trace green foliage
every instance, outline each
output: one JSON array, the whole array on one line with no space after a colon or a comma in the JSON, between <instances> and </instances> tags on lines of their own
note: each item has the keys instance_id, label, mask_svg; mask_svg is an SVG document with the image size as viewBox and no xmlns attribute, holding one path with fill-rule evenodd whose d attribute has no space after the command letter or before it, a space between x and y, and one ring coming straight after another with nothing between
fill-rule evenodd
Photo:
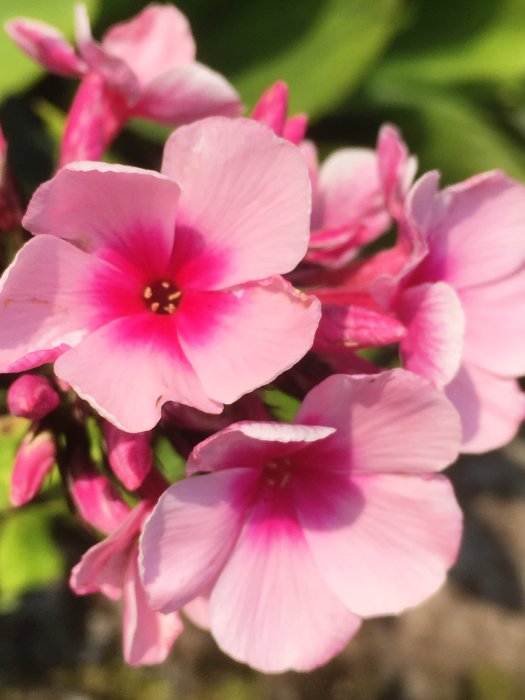
<instances>
[{"instance_id":1,"label":"green foliage","mask_svg":"<svg viewBox=\"0 0 525 700\"><path fill-rule=\"evenodd\" d=\"M13 464L18 446L29 425L29 421L22 418L17 418L10 416L0 416L0 516L9 506L9 497L11 476Z\"/></svg>"},{"instance_id":2,"label":"green foliage","mask_svg":"<svg viewBox=\"0 0 525 700\"><path fill-rule=\"evenodd\" d=\"M296 415L300 405L300 401L276 388L267 388L262 391L262 397L264 402L271 412L275 419L285 422L292 422Z\"/></svg>"},{"instance_id":3,"label":"green foliage","mask_svg":"<svg viewBox=\"0 0 525 700\"><path fill-rule=\"evenodd\" d=\"M180 455L171 442L167 437L162 435L157 438L154 447L154 451L155 461L160 471L171 484L182 479L185 477L185 459Z\"/></svg>"},{"instance_id":4,"label":"green foliage","mask_svg":"<svg viewBox=\"0 0 525 700\"><path fill-rule=\"evenodd\" d=\"M64 32L67 36L71 36L73 27L73 3L64 2L64 0L3 0L0 4L0 26L8 20L20 16L39 19L52 25ZM21 50L10 40L2 29L0 39L0 65L2 69L0 73L0 99L9 94L23 89L43 74L43 70L37 63L25 56ZM97 0L86 0L87 9L93 13L97 5Z\"/></svg>"},{"instance_id":5,"label":"green foliage","mask_svg":"<svg viewBox=\"0 0 525 700\"><path fill-rule=\"evenodd\" d=\"M52 523L57 508L48 503L44 504L32 505L10 513L0 524L0 608L7 606L27 591L50 583L56 580L62 575L64 566L63 559L52 537Z\"/></svg>"}]
</instances>

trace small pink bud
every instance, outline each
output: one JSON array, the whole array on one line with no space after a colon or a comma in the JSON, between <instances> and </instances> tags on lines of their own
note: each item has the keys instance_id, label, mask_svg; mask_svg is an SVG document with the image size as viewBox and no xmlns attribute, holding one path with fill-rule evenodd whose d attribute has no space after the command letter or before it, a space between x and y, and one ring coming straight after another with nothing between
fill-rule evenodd
<instances>
[{"instance_id":1,"label":"small pink bud","mask_svg":"<svg viewBox=\"0 0 525 700\"><path fill-rule=\"evenodd\" d=\"M59 405L60 397L46 378L39 375L25 374L16 379L9 388L7 395L7 400L9 411L16 416L39 420L45 417Z\"/></svg>"},{"instance_id":2,"label":"small pink bud","mask_svg":"<svg viewBox=\"0 0 525 700\"><path fill-rule=\"evenodd\" d=\"M55 459L55 445L52 434L48 431L36 432L31 430L23 439L16 456L12 474L10 499L13 506L20 506L30 501L39 489L45 477L53 466Z\"/></svg>"},{"instance_id":3,"label":"small pink bud","mask_svg":"<svg viewBox=\"0 0 525 700\"><path fill-rule=\"evenodd\" d=\"M151 431L136 433L127 433L105 421L103 430L107 445L109 462L113 471L128 490L135 490L140 486L151 469L153 464L152 450L150 445Z\"/></svg>"},{"instance_id":4,"label":"small pink bud","mask_svg":"<svg viewBox=\"0 0 525 700\"><path fill-rule=\"evenodd\" d=\"M97 471L95 467L84 457L78 454L74 462L71 466L69 486L69 490L81 517L88 523L97 529L107 534L116 530L127 516L130 510L129 506L121 500L116 490L108 479Z\"/></svg>"}]
</instances>

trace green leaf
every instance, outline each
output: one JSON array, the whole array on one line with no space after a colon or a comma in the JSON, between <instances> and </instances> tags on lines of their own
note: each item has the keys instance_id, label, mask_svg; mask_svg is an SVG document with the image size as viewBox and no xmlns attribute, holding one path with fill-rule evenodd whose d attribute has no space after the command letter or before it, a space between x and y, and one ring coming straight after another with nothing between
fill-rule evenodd
<instances>
[{"instance_id":1,"label":"green leaf","mask_svg":"<svg viewBox=\"0 0 525 700\"><path fill-rule=\"evenodd\" d=\"M0 100L11 92L23 90L43 74L44 69L22 52L1 28L0 33L0 65L3 69L0 73ZM72 36L73 26L73 4L65 3L61 0L26 0L22 3L17 0L2 0L0 4L0 23L2 27L7 20L20 16L22 11L24 17L41 20L56 27L68 36ZM99 0L85 0L92 18L94 14Z\"/></svg>"},{"instance_id":2,"label":"green leaf","mask_svg":"<svg viewBox=\"0 0 525 700\"><path fill-rule=\"evenodd\" d=\"M505 80L515 80L525 75L525 53L523 39L525 32L525 3L521 0L441 0L437 2L418 0L412 4L413 20L398 37L387 60L383 64L380 70L385 81L398 79L401 75L404 80L418 80L425 84L432 83L446 84L452 81Z\"/></svg>"},{"instance_id":3,"label":"green leaf","mask_svg":"<svg viewBox=\"0 0 525 700\"><path fill-rule=\"evenodd\" d=\"M10 416L0 416L0 513L9 506L9 497L12 469L18 446L23 436L27 431L30 423L27 419Z\"/></svg>"},{"instance_id":4,"label":"green leaf","mask_svg":"<svg viewBox=\"0 0 525 700\"><path fill-rule=\"evenodd\" d=\"M390 83L388 87L381 81L371 81L368 87L368 94L375 105L380 105L389 118L403 125L404 137L420 159L420 172L435 168L442 171L447 181L456 181L483 171L501 168L514 178L525 179L525 155L522 149L517 148L514 140L503 131L486 110L453 91L449 91Z\"/></svg>"},{"instance_id":5,"label":"green leaf","mask_svg":"<svg viewBox=\"0 0 525 700\"><path fill-rule=\"evenodd\" d=\"M53 540L51 532L52 520L56 512L56 507L46 504L40 504L14 511L0 524L0 607L10 604L18 597L31 589L43 586L55 581L62 575L64 568L63 558Z\"/></svg>"},{"instance_id":6,"label":"green leaf","mask_svg":"<svg viewBox=\"0 0 525 700\"><path fill-rule=\"evenodd\" d=\"M276 388L267 388L262 391L262 399L276 419L285 422L292 422L300 406L300 401Z\"/></svg>"},{"instance_id":7,"label":"green leaf","mask_svg":"<svg viewBox=\"0 0 525 700\"><path fill-rule=\"evenodd\" d=\"M236 4L237 12L228 25L222 39L224 52L235 48L235 59L229 67L230 71L227 75L239 90L242 98L248 105L253 105L265 88L277 80L282 79L289 83L291 112L306 111L313 117L326 113L354 89L362 80L366 71L382 52L398 26L400 3L396 0L326 0L322 3L305 0L300 3L284 3L280 0ZM216 39L221 35L216 27Z\"/></svg>"},{"instance_id":8,"label":"green leaf","mask_svg":"<svg viewBox=\"0 0 525 700\"><path fill-rule=\"evenodd\" d=\"M161 472L167 480L171 483L181 480L185 477L185 459L180 455L171 442L167 437L160 435L156 440L154 448L155 461Z\"/></svg>"}]
</instances>

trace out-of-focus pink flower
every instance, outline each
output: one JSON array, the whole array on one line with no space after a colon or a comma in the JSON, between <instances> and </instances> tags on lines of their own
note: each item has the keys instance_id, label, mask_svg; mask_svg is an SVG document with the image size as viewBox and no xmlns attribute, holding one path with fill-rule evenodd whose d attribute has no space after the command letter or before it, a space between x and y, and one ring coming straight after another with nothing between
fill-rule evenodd
<instances>
[{"instance_id":1,"label":"out-of-focus pink flower","mask_svg":"<svg viewBox=\"0 0 525 700\"><path fill-rule=\"evenodd\" d=\"M365 148L348 148L336 151L326 160L314 178L312 221L312 232L307 260L328 267L341 267L355 257L360 247L369 243L388 230L393 219L399 220L404 199L414 177L417 164L416 159L408 154L407 148L397 130L392 125L384 125L380 131L376 150ZM314 163L314 154L309 153L309 162ZM310 167L315 172L315 164Z\"/></svg>"},{"instance_id":2,"label":"out-of-focus pink flower","mask_svg":"<svg viewBox=\"0 0 525 700\"><path fill-rule=\"evenodd\" d=\"M60 397L47 378L39 375L25 374L16 379L10 386L7 393L7 402L9 410L13 415L28 418L34 420L39 420L43 418L56 408L60 402Z\"/></svg>"},{"instance_id":3,"label":"out-of-focus pink flower","mask_svg":"<svg viewBox=\"0 0 525 700\"><path fill-rule=\"evenodd\" d=\"M18 449L12 470L10 499L13 506L22 506L33 498L40 488L44 479L51 470L55 462L56 450L53 436L48 430L40 430L38 426L34 426L23 439Z\"/></svg>"},{"instance_id":4,"label":"out-of-focus pink flower","mask_svg":"<svg viewBox=\"0 0 525 700\"><path fill-rule=\"evenodd\" d=\"M54 370L105 417L127 433L150 430L160 418L162 403L172 400L212 413L272 379L295 363L310 349L321 312L318 299L298 292L279 275L292 270L303 257L308 242L310 190L307 169L298 150L253 120L215 117L177 130L166 144L162 173L100 163L77 163L65 168L36 191L23 222L36 236L23 247L0 281L0 371L19 371L57 359Z\"/></svg>"},{"instance_id":5,"label":"out-of-focus pink flower","mask_svg":"<svg viewBox=\"0 0 525 700\"><path fill-rule=\"evenodd\" d=\"M240 110L239 97L231 85L220 75L195 60L196 47L187 18L173 5L150 4L131 20L117 24L108 31L100 44L93 40L85 6L80 4L76 9L76 36L79 56L60 33L44 23L20 18L7 22L6 31L21 49L52 72L83 78L83 83L70 113L62 147L61 164L80 159L96 160L129 117L140 116L172 126L188 123L210 115L236 116Z\"/></svg>"},{"instance_id":6,"label":"out-of-focus pink flower","mask_svg":"<svg viewBox=\"0 0 525 700\"><path fill-rule=\"evenodd\" d=\"M9 231L19 226L22 218L22 212L19 201L7 163L7 143L1 128L0 130L0 231Z\"/></svg>"},{"instance_id":7,"label":"out-of-focus pink flower","mask_svg":"<svg viewBox=\"0 0 525 700\"><path fill-rule=\"evenodd\" d=\"M179 609L198 596L209 597L209 626L220 647L232 656L266 672L313 669L335 655L358 629L361 617L397 613L426 599L440 586L457 553L461 534L462 516L448 480L437 473L457 457L460 434L459 418L448 400L425 379L400 369L378 375L362 376L333 375L309 392L293 424L239 422L212 436L196 447L188 462L188 473L209 472L174 484L162 496L144 528L141 543L141 573L151 606L168 613ZM207 622L200 604L199 624Z\"/></svg>"},{"instance_id":8,"label":"out-of-focus pink flower","mask_svg":"<svg viewBox=\"0 0 525 700\"><path fill-rule=\"evenodd\" d=\"M288 118L288 88L286 83L282 81L278 81L265 91L254 108L252 118L268 126L278 135L288 140L297 145L303 141L308 123L308 117L304 114L298 114Z\"/></svg>"},{"instance_id":9,"label":"out-of-focus pink flower","mask_svg":"<svg viewBox=\"0 0 525 700\"><path fill-rule=\"evenodd\" d=\"M463 426L463 451L481 452L501 446L512 438L525 415L525 398L514 378L525 373L525 188L501 172L488 172L438 192L439 176L433 172L420 179L407 202L406 224L422 234L429 252L402 281L399 294L395 302L398 315L406 325L407 333L400 346L404 366L432 379L437 386L441 386L459 411Z\"/></svg>"},{"instance_id":10,"label":"out-of-focus pink flower","mask_svg":"<svg viewBox=\"0 0 525 700\"><path fill-rule=\"evenodd\" d=\"M142 483L153 466L153 458L151 446L151 431L136 433L126 433L108 422L104 422L103 430L107 447L108 461L113 471L128 490L136 490Z\"/></svg>"},{"instance_id":11,"label":"out-of-focus pink flower","mask_svg":"<svg viewBox=\"0 0 525 700\"><path fill-rule=\"evenodd\" d=\"M70 581L71 588L78 594L82 595L99 592L114 600L123 597L123 652L126 662L133 666L157 664L165 660L173 643L182 631L182 622L176 612L165 615L152 610L148 604L138 572L138 538L144 522L151 510L153 502L145 500L133 509L115 530L104 540L89 549L73 569Z\"/></svg>"}]
</instances>

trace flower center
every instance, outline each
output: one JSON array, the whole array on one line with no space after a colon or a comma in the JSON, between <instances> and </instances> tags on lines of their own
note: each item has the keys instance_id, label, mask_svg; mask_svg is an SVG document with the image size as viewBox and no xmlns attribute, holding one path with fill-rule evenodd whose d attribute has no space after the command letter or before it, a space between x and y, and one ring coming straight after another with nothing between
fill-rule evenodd
<instances>
[{"instance_id":1,"label":"flower center","mask_svg":"<svg viewBox=\"0 0 525 700\"><path fill-rule=\"evenodd\" d=\"M170 280L163 279L154 281L145 287L143 293L143 297L146 307L155 314L169 315L173 314L179 304L182 293Z\"/></svg>"},{"instance_id":2,"label":"flower center","mask_svg":"<svg viewBox=\"0 0 525 700\"><path fill-rule=\"evenodd\" d=\"M290 478L292 465L289 458L281 458L267 462L264 468L264 479L268 485L276 487L284 487L288 482Z\"/></svg>"}]
</instances>

